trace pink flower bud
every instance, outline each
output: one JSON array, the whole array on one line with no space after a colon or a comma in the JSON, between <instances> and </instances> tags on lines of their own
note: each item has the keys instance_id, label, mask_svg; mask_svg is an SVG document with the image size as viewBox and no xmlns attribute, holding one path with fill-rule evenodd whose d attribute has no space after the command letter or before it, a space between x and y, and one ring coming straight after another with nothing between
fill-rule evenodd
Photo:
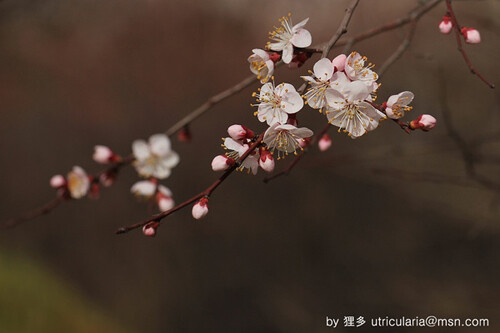
<instances>
[{"instance_id":1,"label":"pink flower bud","mask_svg":"<svg viewBox=\"0 0 500 333\"><path fill-rule=\"evenodd\" d=\"M159 226L159 223L157 222L149 222L149 223L143 226L142 230L144 235L148 237L153 237L156 235L156 231Z\"/></svg>"},{"instance_id":2,"label":"pink flower bud","mask_svg":"<svg viewBox=\"0 0 500 333\"><path fill-rule=\"evenodd\" d=\"M208 198L203 197L205 198L202 198L193 206L192 211L192 216L196 219L200 219L204 217L208 214L209 209L208 208Z\"/></svg>"},{"instance_id":3,"label":"pink flower bud","mask_svg":"<svg viewBox=\"0 0 500 333\"><path fill-rule=\"evenodd\" d=\"M424 115L420 115L417 119L410 122L410 127L413 129L420 129L424 131L428 131L434 128L436 124L437 120L431 115L423 114Z\"/></svg>"},{"instance_id":4,"label":"pink flower bud","mask_svg":"<svg viewBox=\"0 0 500 333\"><path fill-rule=\"evenodd\" d=\"M105 187L109 187L115 182L117 174L116 175L116 171L110 171L100 174L99 178L99 182Z\"/></svg>"},{"instance_id":5,"label":"pink flower bud","mask_svg":"<svg viewBox=\"0 0 500 333\"><path fill-rule=\"evenodd\" d=\"M281 55L279 53L275 52L270 52L272 53L267 53L269 54L269 58L275 63L276 63L281 59Z\"/></svg>"},{"instance_id":6,"label":"pink flower bud","mask_svg":"<svg viewBox=\"0 0 500 333\"><path fill-rule=\"evenodd\" d=\"M479 31L473 28L465 27L464 26L461 30L461 32L464 37L466 43L473 44L477 44L481 42L481 39Z\"/></svg>"},{"instance_id":7,"label":"pink flower bud","mask_svg":"<svg viewBox=\"0 0 500 333\"><path fill-rule=\"evenodd\" d=\"M113 160L114 154L112 150L109 147L101 145L96 145L94 148L94 152L93 157L94 161L101 164L107 164Z\"/></svg>"},{"instance_id":8,"label":"pink flower bud","mask_svg":"<svg viewBox=\"0 0 500 333\"><path fill-rule=\"evenodd\" d=\"M188 143L191 142L192 137L191 132L188 126L184 126L177 134L177 137L180 142L184 142Z\"/></svg>"},{"instance_id":9,"label":"pink flower bud","mask_svg":"<svg viewBox=\"0 0 500 333\"><path fill-rule=\"evenodd\" d=\"M59 188L65 186L66 186L67 183L65 178L61 175L54 175L50 180L50 186L54 188Z\"/></svg>"},{"instance_id":10,"label":"pink flower bud","mask_svg":"<svg viewBox=\"0 0 500 333\"><path fill-rule=\"evenodd\" d=\"M340 71L338 72L344 71L346 58L347 58L345 54L341 54L332 60L332 64L336 69L336 71Z\"/></svg>"},{"instance_id":11,"label":"pink flower bud","mask_svg":"<svg viewBox=\"0 0 500 333\"><path fill-rule=\"evenodd\" d=\"M439 29L442 34L449 34L451 31L453 27L453 24L450 17L451 16L445 15L442 20L439 24Z\"/></svg>"},{"instance_id":12,"label":"pink flower bud","mask_svg":"<svg viewBox=\"0 0 500 333\"><path fill-rule=\"evenodd\" d=\"M275 166L275 162L273 157L271 153L268 149L261 148L260 151L259 166L264 170L267 172L271 172L274 170Z\"/></svg>"},{"instance_id":13,"label":"pink flower bud","mask_svg":"<svg viewBox=\"0 0 500 333\"><path fill-rule=\"evenodd\" d=\"M241 140L246 138L250 139L254 137L255 133L249 129L242 125L238 125L236 124L231 126L230 126L227 131L231 138L236 141Z\"/></svg>"},{"instance_id":14,"label":"pink flower bud","mask_svg":"<svg viewBox=\"0 0 500 333\"><path fill-rule=\"evenodd\" d=\"M235 162L233 159L228 157L224 155L218 155L213 159L211 164L213 171L224 171L230 168Z\"/></svg>"},{"instance_id":15,"label":"pink flower bud","mask_svg":"<svg viewBox=\"0 0 500 333\"><path fill-rule=\"evenodd\" d=\"M325 151L329 149L332 144L332 141L329 135L325 133L321 138L318 143L318 148L319 146L320 151Z\"/></svg>"}]
</instances>

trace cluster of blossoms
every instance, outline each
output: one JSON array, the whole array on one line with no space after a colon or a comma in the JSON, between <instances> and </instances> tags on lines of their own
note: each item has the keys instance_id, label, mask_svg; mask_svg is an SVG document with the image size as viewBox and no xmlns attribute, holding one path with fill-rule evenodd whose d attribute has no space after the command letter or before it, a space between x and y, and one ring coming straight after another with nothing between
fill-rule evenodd
<instances>
[{"instance_id":1,"label":"cluster of blossoms","mask_svg":"<svg viewBox=\"0 0 500 333\"><path fill-rule=\"evenodd\" d=\"M466 43L473 44L477 44L481 42L481 37L479 32L477 29L469 27L461 27L460 32L464 39ZM438 26L441 33L444 34L450 34L454 26L453 21L449 14L445 14L442 19Z\"/></svg>"},{"instance_id":2,"label":"cluster of blossoms","mask_svg":"<svg viewBox=\"0 0 500 333\"><path fill-rule=\"evenodd\" d=\"M159 180L169 178L172 169L179 163L179 155L172 150L169 138L164 134L155 134L149 138L148 142L141 140L133 141L132 149L133 164L138 174L145 179L137 182L131 187L131 191L137 198L147 201L153 201L162 212L175 207L172 192L166 187L159 184ZM58 191L58 195L65 199L80 199L86 196L97 198L99 194L100 186L111 186L114 182L118 170L117 166L125 160L114 152L108 147L97 144L94 148L93 161L104 165L109 164L116 165L95 176L90 175L82 168L76 165L66 176L56 175L51 178L50 185ZM144 231L147 235L152 236L150 228L148 232Z\"/></svg>"},{"instance_id":3,"label":"cluster of blossoms","mask_svg":"<svg viewBox=\"0 0 500 333\"><path fill-rule=\"evenodd\" d=\"M381 105L374 104L379 86L378 76L372 63L367 63L367 58L354 51L348 55L341 54L332 59L323 58L316 62L308 75L300 77L306 82L298 90L290 83L275 83L274 74L276 64L281 61L293 69L302 66L312 55L313 51L306 49L312 42L311 34L305 28L308 18L293 26L290 15L280 19L280 24L269 36L270 40L263 49L253 49L253 54L248 58L250 69L263 85L251 95L256 99L254 116L267 127L260 136L244 125L236 124L229 126L227 130L228 136L222 139L225 153L212 158L211 166L214 171L244 171L256 175L259 168L267 172L274 172L275 162L291 154L296 155L312 142L313 131L305 127L298 127L298 114L306 105L326 115L328 125L318 136L317 141L320 152L331 148L332 140L326 132L329 125L338 126L338 132L344 132L354 139L376 129L381 121L388 118L397 121L412 109L413 93L406 91L391 96ZM131 162L142 179L134 184L130 190L137 198L153 203L163 212L176 209L171 190L158 182L170 176L173 168L179 163L179 155L172 150L169 137L164 134L154 134L147 140L135 140L132 145L132 154L124 159L105 146L95 146L93 158L99 164L112 164L109 168L95 176L89 175L80 167L76 166L66 176L54 175L49 182L63 199L79 199L86 196L98 197L100 186L110 186L116 178L119 166ZM192 216L199 220L208 214L209 196L211 192L210 188L193 198ZM428 131L436 125L436 119L429 115L421 115L416 119L404 124L404 129ZM143 232L145 236L154 236L159 225L159 218L144 225ZM479 34L468 28L462 28L462 33L467 42L479 42ZM445 16L439 27L443 33L450 33L453 23ZM185 127L178 132L179 141L190 142L191 132ZM225 179L226 174L218 180Z\"/></svg>"}]
</instances>

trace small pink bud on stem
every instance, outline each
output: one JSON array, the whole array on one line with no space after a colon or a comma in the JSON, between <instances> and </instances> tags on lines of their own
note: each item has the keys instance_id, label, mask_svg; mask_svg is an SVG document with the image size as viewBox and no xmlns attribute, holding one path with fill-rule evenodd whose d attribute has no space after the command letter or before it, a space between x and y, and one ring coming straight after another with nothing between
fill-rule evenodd
<instances>
[{"instance_id":1,"label":"small pink bud on stem","mask_svg":"<svg viewBox=\"0 0 500 333\"><path fill-rule=\"evenodd\" d=\"M236 141L245 139L252 139L255 135L255 133L251 130L242 125L236 124L235 125L231 125L227 130L228 133L232 139Z\"/></svg>"},{"instance_id":2,"label":"small pink bud on stem","mask_svg":"<svg viewBox=\"0 0 500 333\"><path fill-rule=\"evenodd\" d=\"M113 153L113 152L109 147L101 145L96 145L94 148L93 160L98 163L101 164L108 164L112 162L116 162L120 160L119 156Z\"/></svg>"},{"instance_id":3,"label":"small pink bud on stem","mask_svg":"<svg viewBox=\"0 0 500 333\"><path fill-rule=\"evenodd\" d=\"M63 175L54 175L50 180L50 186L54 188L59 188L67 185L67 182Z\"/></svg>"},{"instance_id":4,"label":"small pink bud on stem","mask_svg":"<svg viewBox=\"0 0 500 333\"><path fill-rule=\"evenodd\" d=\"M325 133L318 142L318 146L320 150L321 151L325 151L329 149L332 144L332 141L330 137L327 133Z\"/></svg>"},{"instance_id":5,"label":"small pink bud on stem","mask_svg":"<svg viewBox=\"0 0 500 333\"><path fill-rule=\"evenodd\" d=\"M208 214L209 209L208 208L208 198L204 197L205 198L202 198L193 206L192 211L192 216L196 219L200 219L204 217Z\"/></svg>"},{"instance_id":6,"label":"small pink bud on stem","mask_svg":"<svg viewBox=\"0 0 500 333\"><path fill-rule=\"evenodd\" d=\"M264 171L268 172L272 172L274 170L275 166L275 162L273 157L270 151L262 147L261 146L260 151L259 165Z\"/></svg>"},{"instance_id":7,"label":"small pink bud on stem","mask_svg":"<svg viewBox=\"0 0 500 333\"><path fill-rule=\"evenodd\" d=\"M213 159L211 164L213 171L224 171L230 168L235 163L234 159L228 157L224 155L218 155Z\"/></svg>"},{"instance_id":8,"label":"small pink bud on stem","mask_svg":"<svg viewBox=\"0 0 500 333\"><path fill-rule=\"evenodd\" d=\"M437 121L432 115L424 114L419 116L416 120L412 120L410 123L410 128L414 130L416 129L420 129L424 131L429 131L435 127Z\"/></svg>"},{"instance_id":9,"label":"small pink bud on stem","mask_svg":"<svg viewBox=\"0 0 500 333\"><path fill-rule=\"evenodd\" d=\"M332 65L335 67L336 71L340 72L344 71L345 67L345 63L346 59L347 58L345 54L341 54L332 60Z\"/></svg>"},{"instance_id":10,"label":"small pink bud on stem","mask_svg":"<svg viewBox=\"0 0 500 333\"><path fill-rule=\"evenodd\" d=\"M143 226L142 231L145 236L149 237L153 237L156 235L156 231L159 226L159 223L155 221L151 222L150 222Z\"/></svg>"},{"instance_id":11,"label":"small pink bud on stem","mask_svg":"<svg viewBox=\"0 0 500 333\"><path fill-rule=\"evenodd\" d=\"M442 19L440 23L439 24L439 29L442 34L449 34L451 31L453 27L453 24L451 18L447 13Z\"/></svg>"},{"instance_id":12,"label":"small pink bud on stem","mask_svg":"<svg viewBox=\"0 0 500 333\"><path fill-rule=\"evenodd\" d=\"M467 27L463 27L461 30L461 34L462 34L464 38L466 43L473 44L477 44L481 42L481 39L479 31L473 28Z\"/></svg>"}]
</instances>

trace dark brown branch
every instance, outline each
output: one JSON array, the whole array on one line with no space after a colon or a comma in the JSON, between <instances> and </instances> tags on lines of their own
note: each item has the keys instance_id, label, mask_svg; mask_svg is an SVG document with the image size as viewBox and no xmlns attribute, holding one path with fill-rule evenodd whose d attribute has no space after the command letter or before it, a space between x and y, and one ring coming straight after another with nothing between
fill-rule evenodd
<instances>
[{"instance_id":1,"label":"dark brown branch","mask_svg":"<svg viewBox=\"0 0 500 333\"><path fill-rule=\"evenodd\" d=\"M445 0L447 5L448 13L452 21L454 30L455 31L456 39L458 50L462 55L469 69L473 75L475 75L492 89L495 88L495 85L489 81L481 74L474 68L465 50L464 50L461 38L462 38L461 33L461 28L456 17L451 4L451 0Z\"/></svg>"},{"instance_id":2,"label":"dark brown branch","mask_svg":"<svg viewBox=\"0 0 500 333\"><path fill-rule=\"evenodd\" d=\"M14 227L22 223L33 219L49 213L58 206L65 200L63 196L59 196L42 206L24 214L22 216L4 221L0 226L1 230Z\"/></svg>"},{"instance_id":3,"label":"dark brown branch","mask_svg":"<svg viewBox=\"0 0 500 333\"><path fill-rule=\"evenodd\" d=\"M185 207L196 202L204 197L208 197L221 185L223 181L233 173L250 154L262 144L264 133L262 133L249 148L240 158L240 163L235 164L223 173L225 174L220 177L206 189L194 196L169 210L156 215L142 222L132 225L124 227L119 228L116 232L116 234L121 234L126 233L132 230L140 228L149 223L154 222L161 223L164 218Z\"/></svg>"}]
</instances>

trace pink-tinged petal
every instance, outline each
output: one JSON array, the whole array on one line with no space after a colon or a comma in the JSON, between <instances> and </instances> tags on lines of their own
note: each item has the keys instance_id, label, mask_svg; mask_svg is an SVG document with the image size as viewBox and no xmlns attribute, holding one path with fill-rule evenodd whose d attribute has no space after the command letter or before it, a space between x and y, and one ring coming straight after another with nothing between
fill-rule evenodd
<instances>
[{"instance_id":1,"label":"pink-tinged petal","mask_svg":"<svg viewBox=\"0 0 500 333\"><path fill-rule=\"evenodd\" d=\"M144 140L135 140L132 145L132 149L135 159L140 160L144 160L150 157L150 153L149 146Z\"/></svg>"},{"instance_id":2,"label":"pink-tinged petal","mask_svg":"<svg viewBox=\"0 0 500 333\"><path fill-rule=\"evenodd\" d=\"M312 42L312 37L309 31L305 29L298 29L294 34L290 40L291 43L295 46L299 48L304 48L310 46Z\"/></svg>"},{"instance_id":3,"label":"pink-tinged petal","mask_svg":"<svg viewBox=\"0 0 500 333\"><path fill-rule=\"evenodd\" d=\"M288 92L282 97L282 101L281 106L282 110L289 114L293 114L299 112L302 108L304 104L304 102L301 96L296 92Z\"/></svg>"},{"instance_id":4,"label":"pink-tinged petal","mask_svg":"<svg viewBox=\"0 0 500 333\"><path fill-rule=\"evenodd\" d=\"M326 81L333 77L332 76L334 71L334 69L332 63L329 59L325 58L323 58L315 63L313 67L313 71L315 76L321 81Z\"/></svg>"},{"instance_id":5,"label":"pink-tinged petal","mask_svg":"<svg viewBox=\"0 0 500 333\"><path fill-rule=\"evenodd\" d=\"M152 153L158 156L162 156L166 154L171 150L171 146L170 141L167 135L163 134L154 134L156 135L152 135L149 139L149 143L150 147Z\"/></svg>"},{"instance_id":6,"label":"pink-tinged petal","mask_svg":"<svg viewBox=\"0 0 500 333\"><path fill-rule=\"evenodd\" d=\"M291 43L287 43L289 44L286 44L283 50L282 59L285 64L289 64L291 61L293 57L293 46Z\"/></svg>"},{"instance_id":7,"label":"pink-tinged petal","mask_svg":"<svg viewBox=\"0 0 500 333\"><path fill-rule=\"evenodd\" d=\"M355 80L356 78L356 72L353 66L356 61L360 61L362 57L359 53L355 52L352 52L346 59L345 63L345 67L344 70L346 74L351 80Z\"/></svg>"},{"instance_id":8,"label":"pink-tinged petal","mask_svg":"<svg viewBox=\"0 0 500 333\"><path fill-rule=\"evenodd\" d=\"M394 113L392 109L393 108L387 107L385 110L387 117L393 119L397 119L400 118L396 115Z\"/></svg>"},{"instance_id":9,"label":"pink-tinged petal","mask_svg":"<svg viewBox=\"0 0 500 333\"><path fill-rule=\"evenodd\" d=\"M332 64L336 69L339 73L340 72L344 71L345 65L346 60L347 58L345 54L341 54L332 60Z\"/></svg>"},{"instance_id":10,"label":"pink-tinged petal","mask_svg":"<svg viewBox=\"0 0 500 333\"><path fill-rule=\"evenodd\" d=\"M251 171L254 175L257 174L259 164L257 155L250 155L242 162L242 166L251 170Z\"/></svg>"},{"instance_id":11,"label":"pink-tinged petal","mask_svg":"<svg viewBox=\"0 0 500 333\"><path fill-rule=\"evenodd\" d=\"M292 27L292 32L294 32L298 31L298 30L303 28L307 23L309 19L310 18L307 18L303 20Z\"/></svg>"}]
</instances>

